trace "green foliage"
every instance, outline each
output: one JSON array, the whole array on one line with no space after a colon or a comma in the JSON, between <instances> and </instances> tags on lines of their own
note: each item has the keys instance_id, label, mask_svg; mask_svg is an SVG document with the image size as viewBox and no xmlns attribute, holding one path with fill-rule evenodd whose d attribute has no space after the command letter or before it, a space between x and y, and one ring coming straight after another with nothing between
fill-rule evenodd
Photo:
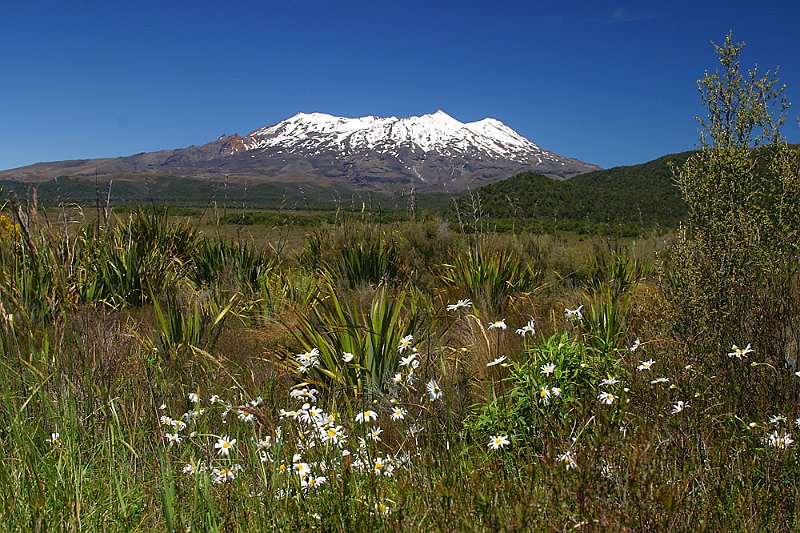
<instances>
[{"instance_id":1,"label":"green foliage","mask_svg":"<svg viewBox=\"0 0 800 533\"><path fill-rule=\"evenodd\" d=\"M266 252L256 250L253 244L229 240L213 240L203 239L199 242L193 257L192 268L189 275L197 287L225 286L230 290L243 290L249 293L257 291L261 288L263 282L273 271L276 265L276 259Z\"/></svg>"},{"instance_id":2,"label":"green foliage","mask_svg":"<svg viewBox=\"0 0 800 533\"><path fill-rule=\"evenodd\" d=\"M98 294L114 305L128 305L139 306L146 302L150 293L159 294L176 283L186 272L196 253L197 241L195 230L185 222L171 223L166 216L142 211L129 217L126 224L115 225L104 235L98 237L102 240L102 246L92 248L92 264L97 270L100 286Z\"/></svg>"},{"instance_id":3,"label":"green foliage","mask_svg":"<svg viewBox=\"0 0 800 533\"><path fill-rule=\"evenodd\" d=\"M345 244L341 249L339 255L334 255L323 262L322 271L336 282L352 289L394 281L400 278L399 260L395 243L382 238L366 242L362 240Z\"/></svg>"},{"instance_id":4,"label":"green foliage","mask_svg":"<svg viewBox=\"0 0 800 533\"><path fill-rule=\"evenodd\" d=\"M752 343L761 354L769 355L771 364L782 367L788 350L796 350L798 335L796 324L800 315L797 262L800 242L800 155L782 141L779 128L783 122L787 105L782 88L773 72L759 75L756 69L745 73L740 71L739 56L743 47L727 35L724 45L716 47L723 72L707 73L698 83L708 115L699 120L705 130L701 139L701 149L677 171L677 182L689 209L687 226L680 234L672 255L668 292L676 309L678 333L692 340L696 348L715 354L724 354L731 345Z\"/></svg>"},{"instance_id":5,"label":"green foliage","mask_svg":"<svg viewBox=\"0 0 800 533\"><path fill-rule=\"evenodd\" d=\"M663 227L676 227L686 214L686 205L673 184L672 165L681 164L689 157L689 152L663 157L645 164L620 167L582 174L565 181L555 181L539 174L523 173L478 189L457 199L456 207L461 213L470 212L472 202L479 202L484 226L510 232L567 230L583 233L637 235L644 229Z\"/></svg>"},{"instance_id":6,"label":"green foliage","mask_svg":"<svg viewBox=\"0 0 800 533\"><path fill-rule=\"evenodd\" d=\"M631 304L634 290L637 284L643 280L649 269L647 265L635 258L621 252L614 252L609 255L604 253L594 253L588 286L584 293L587 304L583 310L580 326L584 336L584 343L605 355L621 347L625 337L626 316Z\"/></svg>"},{"instance_id":7,"label":"green foliage","mask_svg":"<svg viewBox=\"0 0 800 533\"><path fill-rule=\"evenodd\" d=\"M466 293L473 302L496 314L502 313L512 297L533 292L538 286L540 272L532 265L509 248L493 250L486 244L478 241L475 246L464 249L457 254L451 263L442 265L440 277L444 283L453 286Z\"/></svg>"},{"instance_id":8,"label":"green foliage","mask_svg":"<svg viewBox=\"0 0 800 533\"><path fill-rule=\"evenodd\" d=\"M503 379L504 391L498 395L492 389L487 401L474 406L475 414L465 422L465 428L484 437L490 434L503 434L514 435L519 440L514 444L527 446L541 451L542 439L552 438L573 426L575 422L586 414L584 409L595 400L597 383L607 370L615 367L617 362L616 352L601 353L591 349L581 342L570 339L566 333L554 335L543 342L525 347L524 360L512 364L509 376ZM555 365L552 373L546 373L542 367L549 364Z\"/></svg>"},{"instance_id":9,"label":"green foliage","mask_svg":"<svg viewBox=\"0 0 800 533\"><path fill-rule=\"evenodd\" d=\"M239 298L235 295L223 306L217 302L213 295L208 293L194 298L187 302L181 302L173 293L167 293L164 302L160 303L156 297L151 295L159 344L155 347L163 358L194 353L198 351L209 352L218 339L227 318L231 313L235 313L235 306Z\"/></svg>"},{"instance_id":10,"label":"green foliage","mask_svg":"<svg viewBox=\"0 0 800 533\"><path fill-rule=\"evenodd\" d=\"M369 303L365 307L354 297L342 297L334 286L329 283L323 290L306 315L300 315L290 329L292 334L306 353L318 350L318 364L299 376L304 379L340 390L355 397L360 393L384 390L390 378L397 369L400 356L398 350L401 339L407 335L412 335L418 320L416 298L412 289L401 289L394 291L384 285L373 290ZM283 353L283 363L290 371L297 372L299 365L293 353ZM344 353L352 353L353 359L348 363L343 360Z\"/></svg>"}]
</instances>

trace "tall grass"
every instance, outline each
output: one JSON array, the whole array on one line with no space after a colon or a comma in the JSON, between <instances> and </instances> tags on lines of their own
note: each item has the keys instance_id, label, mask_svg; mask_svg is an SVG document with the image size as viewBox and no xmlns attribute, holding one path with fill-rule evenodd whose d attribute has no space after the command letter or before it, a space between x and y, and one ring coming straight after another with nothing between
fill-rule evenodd
<instances>
[{"instance_id":1,"label":"tall grass","mask_svg":"<svg viewBox=\"0 0 800 533\"><path fill-rule=\"evenodd\" d=\"M208 242L190 226L167 219L136 221L144 213L116 220L101 228L77 223L67 231L38 219L0 243L0 361L0 518L9 530L450 530L773 530L800 526L796 489L800 476L795 440L799 378L759 349L740 359L724 350L699 353L690 340L674 333L663 285L636 261L593 255L591 242L543 240L543 246L500 239L479 251L457 251L461 237L431 232L440 242L415 244L437 252L424 266L448 264L442 277L404 284L393 274L350 285L357 275L319 276L321 265L336 260L330 247L345 235L367 252L385 228L374 227L356 236L351 227L320 235L320 262L305 254L276 256L240 241ZM563 301L584 303L582 323L565 319ZM298 355L316 350L319 363L298 374ZM110 271L91 276L102 257L116 257ZM475 306L446 310L454 299L472 298ZM559 274L538 274L540 265L558 265ZM226 456L214 445L237 439ZM551 275L547 291L537 292L543 275ZM508 329L486 327L503 316ZM533 315L540 323L518 334ZM305 479L296 472L302 462L310 470ZM587 274L572 278L562 275L580 268ZM397 238L398 251L412 245ZM396 261L407 274L404 254Z\"/></svg>"}]
</instances>

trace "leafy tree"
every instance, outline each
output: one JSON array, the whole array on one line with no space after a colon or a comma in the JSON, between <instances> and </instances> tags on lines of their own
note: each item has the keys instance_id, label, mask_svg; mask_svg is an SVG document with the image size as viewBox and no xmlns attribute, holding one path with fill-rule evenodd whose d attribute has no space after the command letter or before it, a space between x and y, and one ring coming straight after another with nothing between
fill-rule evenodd
<instances>
[{"instance_id":1,"label":"leafy tree","mask_svg":"<svg viewBox=\"0 0 800 533\"><path fill-rule=\"evenodd\" d=\"M698 86L707 115L697 119L702 127L699 150L676 171L676 181L688 208L688 219L674 250L669 293L677 311L679 333L688 337L695 348L707 354L724 354L733 345L752 343L762 360L767 359L777 366L796 357L800 311L798 303L798 260L800 221L800 159L797 151L786 144L780 132L790 106L775 72L760 74L757 68L742 72L739 59L744 44L735 42L729 33L723 45L714 44L721 67L713 73L706 72Z\"/></svg>"}]
</instances>

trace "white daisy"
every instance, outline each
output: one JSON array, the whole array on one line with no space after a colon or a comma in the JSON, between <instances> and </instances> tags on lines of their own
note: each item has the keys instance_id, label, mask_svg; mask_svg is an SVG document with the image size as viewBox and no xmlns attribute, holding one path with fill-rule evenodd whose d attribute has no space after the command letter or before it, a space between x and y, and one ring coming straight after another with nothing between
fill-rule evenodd
<instances>
[{"instance_id":1,"label":"white daisy","mask_svg":"<svg viewBox=\"0 0 800 533\"><path fill-rule=\"evenodd\" d=\"M557 461L563 463L567 470L573 469L577 467L577 463L574 457L573 452L567 451L557 457Z\"/></svg>"},{"instance_id":2,"label":"white daisy","mask_svg":"<svg viewBox=\"0 0 800 533\"><path fill-rule=\"evenodd\" d=\"M524 337L528 332L532 337L535 333L535 323L532 318L526 325L516 330L516 333Z\"/></svg>"},{"instance_id":3,"label":"white daisy","mask_svg":"<svg viewBox=\"0 0 800 533\"><path fill-rule=\"evenodd\" d=\"M450 304L446 306L447 311L453 311L458 310L464 308L469 308L472 304L471 300L467 299L459 299L456 304Z\"/></svg>"},{"instance_id":4,"label":"white daisy","mask_svg":"<svg viewBox=\"0 0 800 533\"><path fill-rule=\"evenodd\" d=\"M427 385L427 390L430 401L434 401L440 399L442 396L442 391L439 386L435 379L431 379Z\"/></svg>"},{"instance_id":5,"label":"white daisy","mask_svg":"<svg viewBox=\"0 0 800 533\"><path fill-rule=\"evenodd\" d=\"M617 397L613 394L608 392L600 392L597 397L603 404L611 405Z\"/></svg>"},{"instance_id":6,"label":"white daisy","mask_svg":"<svg viewBox=\"0 0 800 533\"><path fill-rule=\"evenodd\" d=\"M376 412L371 410L369 410L356 414L355 421L359 423L364 423L377 420L378 416Z\"/></svg>"},{"instance_id":7,"label":"white daisy","mask_svg":"<svg viewBox=\"0 0 800 533\"><path fill-rule=\"evenodd\" d=\"M510 444L510 442L507 435L499 435L497 436L491 436L490 440L487 446L492 449L496 450L500 448L504 447Z\"/></svg>"},{"instance_id":8,"label":"white daisy","mask_svg":"<svg viewBox=\"0 0 800 533\"><path fill-rule=\"evenodd\" d=\"M490 330L495 329L500 329L504 330L508 328L505 322L505 318L500 320L495 322L493 322L488 325L488 329Z\"/></svg>"},{"instance_id":9,"label":"white daisy","mask_svg":"<svg viewBox=\"0 0 800 533\"><path fill-rule=\"evenodd\" d=\"M406 349L410 348L413 340L413 336L412 335L408 335L404 337L403 337L400 342L397 348L399 353L403 353Z\"/></svg>"},{"instance_id":10,"label":"white daisy","mask_svg":"<svg viewBox=\"0 0 800 533\"><path fill-rule=\"evenodd\" d=\"M218 450L219 455L227 457L230 453L233 446L237 441L236 439L230 439L226 434L226 436L219 438L217 442L214 447Z\"/></svg>"},{"instance_id":11,"label":"white daisy","mask_svg":"<svg viewBox=\"0 0 800 533\"><path fill-rule=\"evenodd\" d=\"M503 363L507 358L507 356L502 356L498 358L497 358L492 361L491 361L486 364L486 367L490 367Z\"/></svg>"},{"instance_id":12,"label":"white daisy","mask_svg":"<svg viewBox=\"0 0 800 533\"><path fill-rule=\"evenodd\" d=\"M641 371L646 370L650 370L650 369L655 362L653 359L649 359L649 360L641 362L640 363L637 367L637 370Z\"/></svg>"},{"instance_id":13,"label":"white daisy","mask_svg":"<svg viewBox=\"0 0 800 533\"><path fill-rule=\"evenodd\" d=\"M400 420L404 419L406 414L407 414L407 410L401 407L394 407L392 410L391 419L394 420Z\"/></svg>"},{"instance_id":14,"label":"white daisy","mask_svg":"<svg viewBox=\"0 0 800 533\"><path fill-rule=\"evenodd\" d=\"M553 363L549 363L542 365L540 368L542 374L549 375L553 374L555 369L556 369L556 365Z\"/></svg>"},{"instance_id":15,"label":"white daisy","mask_svg":"<svg viewBox=\"0 0 800 533\"><path fill-rule=\"evenodd\" d=\"M731 358L735 357L741 360L741 359L754 351L749 343L744 349L739 348L735 343L732 347L732 351L727 354Z\"/></svg>"},{"instance_id":16,"label":"white daisy","mask_svg":"<svg viewBox=\"0 0 800 533\"><path fill-rule=\"evenodd\" d=\"M579 321L583 319L583 316L581 312L583 305L580 305L579 307L573 310L565 308L565 319L573 321Z\"/></svg>"}]
</instances>

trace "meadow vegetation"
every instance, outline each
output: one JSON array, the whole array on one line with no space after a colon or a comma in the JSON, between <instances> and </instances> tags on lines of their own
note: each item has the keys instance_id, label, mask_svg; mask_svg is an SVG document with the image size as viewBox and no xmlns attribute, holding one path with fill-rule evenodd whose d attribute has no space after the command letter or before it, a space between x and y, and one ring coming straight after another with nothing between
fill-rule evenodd
<instances>
[{"instance_id":1,"label":"meadow vegetation","mask_svg":"<svg viewBox=\"0 0 800 533\"><path fill-rule=\"evenodd\" d=\"M708 141L674 171L687 211L686 225L676 234L654 232L634 238L591 237L515 230L500 234L464 211L459 225L435 219L387 221L345 216L301 229L301 238L248 239L200 227L194 218L175 218L152 208L84 218L74 209L47 210L8 202L0 219L0 529L165 531L364 530L788 530L800 528L798 440L800 436L798 347L800 159L783 144L770 104L782 95L771 74L737 77L739 46L729 37L719 50L723 72L705 76Z\"/></svg>"}]
</instances>

